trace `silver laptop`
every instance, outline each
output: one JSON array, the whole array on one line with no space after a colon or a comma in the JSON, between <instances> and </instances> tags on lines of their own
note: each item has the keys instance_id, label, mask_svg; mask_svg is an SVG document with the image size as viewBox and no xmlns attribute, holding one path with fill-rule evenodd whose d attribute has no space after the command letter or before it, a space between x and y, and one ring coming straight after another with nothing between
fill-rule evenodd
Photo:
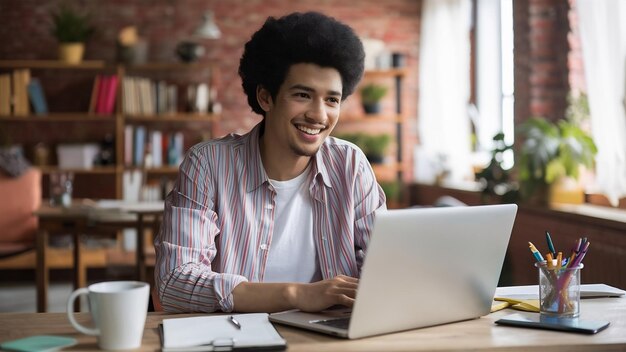
<instances>
[{"instance_id":1,"label":"silver laptop","mask_svg":"<svg viewBox=\"0 0 626 352\"><path fill-rule=\"evenodd\" d=\"M351 311L345 309L332 309L318 313L307 313L295 310L271 314L270 321L312 330L350 339L359 338L476 318L489 313L518 207L514 204L500 205L436 208L417 208L385 211L377 213L374 228L363 267L354 306Z\"/></svg>"}]
</instances>

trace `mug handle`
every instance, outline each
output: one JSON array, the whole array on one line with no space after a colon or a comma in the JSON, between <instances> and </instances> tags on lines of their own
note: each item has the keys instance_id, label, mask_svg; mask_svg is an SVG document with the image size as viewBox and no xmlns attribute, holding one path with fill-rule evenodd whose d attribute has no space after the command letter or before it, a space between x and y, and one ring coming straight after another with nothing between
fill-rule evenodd
<instances>
[{"instance_id":1,"label":"mug handle","mask_svg":"<svg viewBox=\"0 0 626 352\"><path fill-rule=\"evenodd\" d=\"M67 306L67 315L70 322L75 329L84 334L89 335L96 336L100 334L99 329L95 328L88 328L80 324L75 320L73 312L73 306L75 299L81 295L87 295L89 292L88 288L79 288L71 293L68 299Z\"/></svg>"}]
</instances>

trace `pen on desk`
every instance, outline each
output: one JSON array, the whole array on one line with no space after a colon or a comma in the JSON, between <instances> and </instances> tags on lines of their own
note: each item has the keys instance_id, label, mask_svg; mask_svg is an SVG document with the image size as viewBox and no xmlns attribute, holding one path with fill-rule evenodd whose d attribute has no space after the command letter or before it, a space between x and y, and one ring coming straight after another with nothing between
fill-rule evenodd
<instances>
[{"instance_id":1,"label":"pen on desk","mask_svg":"<svg viewBox=\"0 0 626 352\"><path fill-rule=\"evenodd\" d=\"M549 232L547 231L545 231L547 244L548 246L549 251L551 252L553 256L556 256L557 254L554 246Z\"/></svg>"},{"instance_id":2,"label":"pen on desk","mask_svg":"<svg viewBox=\"0 0 626 352\"><path fill-rule=\"evenodd\" d=\"M229 320L237 329L241 330L241 324L234 318L235 317L231 315L230 317L229 315Z\"/></svg>"},{"instance_id":3,"label":"pen on desk","mask_svg":"<svg viewBox=\"0 0 626 352\"><path fill-rule=\"evenodd\" d=\"M544 259L534 245L530 242L527 243L529 243L529 247L531 251L537 262L542 262Z\"/></svg>"}]
</instances>

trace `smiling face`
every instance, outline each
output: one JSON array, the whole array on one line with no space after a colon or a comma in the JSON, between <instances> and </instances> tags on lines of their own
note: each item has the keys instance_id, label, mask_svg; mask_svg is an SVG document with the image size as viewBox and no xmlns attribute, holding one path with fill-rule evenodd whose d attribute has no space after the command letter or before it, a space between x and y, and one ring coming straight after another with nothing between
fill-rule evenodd
<instances>
[{"instance_id":1,"label":"smiling face","mask_svg":"<svg viewBox=\"0 0 626 352\"><path fill-rule=\"evenodd\" d=\"M276 100L272 99L269 92L261 87L257 91L257 98L261 107L265 112L265 131L261 141L261 153L264 165L268 174L282 164L284 170L293 167L297 177L298 169L304 170L311 156L313 156L334 128L339 118L342 87L342 81L339 72L335 69L307 63L300 63L291 66L284 81L276 95Z\"/></svg>"}]
</instances>

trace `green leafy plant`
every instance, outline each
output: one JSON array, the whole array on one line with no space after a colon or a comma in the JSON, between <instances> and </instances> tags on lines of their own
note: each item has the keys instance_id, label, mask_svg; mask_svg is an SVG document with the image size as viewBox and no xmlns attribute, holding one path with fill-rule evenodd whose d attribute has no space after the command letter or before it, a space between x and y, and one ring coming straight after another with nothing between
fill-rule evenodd
<instances>
[{"instance_id":1,"label":"green leafy plant","mask_svg":"<svg viewBox=\"0 0 626 352\"><path fill-rule=\"evenodd\" d=\"M379 102L386 94L388 90L387 87L382 85L372 83L367 85L366 85L360 90L361 98L363 104L374 104Z\"/></svg>"},{"instance_id":2,"label":"green leafy plant","mask_svg":"<svg viewBox=\"0 0 626 352\"><path fill-rule=\"evenodd\" d=\"M384 192L386 196L387 200L395 201L399 200L400 194L401 185L399 181L384 181L379 183Z\"/></svg>"},{"instance_id":3,"label":"green leafy plant","mask_svg":"<svg viewBox=\"0 0 626 352\"><path fill-rule=\"evenodd\" d=\"M475 174L476 180L480 182L482 186L481 198L483 203L488 203L488 198L492 196L497 196L501 197L501 201L507 203L512 203L516 201L518 197L517 186L512 180L511 174L510 170L503 167L504 155L507 152L512 150L513 146L506 144L504 137L504 133L500 132L493 137L494 147L491 152L492 156L488 165L483 169Z\"/></svg>"},{"instance_id":4,"label":"green leafy plant","mask_svg":"<svg viewBox=\"0 0 626 352\"><path fill-rule=\"evenodd\" d=\"M592 138L576 124L568 120L560 120L558 124L539 117L534 117L521 124L519 131L522 137L523 143L520 149L520 156L517 164L519 171L520 190L523 198L529 198L538 190L545 191L548 186L562 177L570 177L578 180L580 166L593 167L594 157L597 152L597 148Z\"/></svg>"},{"instance_id":5,"label":"green leafy plant","mask_svg":"<svg viewBox=\"0 0 626 352\"><path fill-rule=\"evenodd\" d=\"M64 4L59 7L57 11L52 13L52 21L53 19L52 32L53 36L56 37L59 42L66 43L85 42L94 34L94 28L89 24L90 20L88 15L79 13L66 4Z\"/></svg>"},{"instance_id":6,"label":"green leafy plant","mask_svg":"<svg viewBox=\"0 0 626 352\"><path fill-rule=\"evenodd\" d=\"M381 162L391 141L391 136L387 134L380 134L376 135L368 135L364 142L365 144L364 148L364 152L370 161L375 162Z\"/></svg>"},{"instance_id":7,"label":"green leafy plant","mask_svg":"<svg viewBox=\"0 0 626 352\"><path fill-rule=\"evenodd\" d=\"M347 134L337 134L336 137L353 143L359 147L364 153L370 162L375 163L381 163L383 160L387 149L391 142L392 138L389 134L382 134L374 135L363 133L349 133Z\"/></svg>"}]
</instances>

